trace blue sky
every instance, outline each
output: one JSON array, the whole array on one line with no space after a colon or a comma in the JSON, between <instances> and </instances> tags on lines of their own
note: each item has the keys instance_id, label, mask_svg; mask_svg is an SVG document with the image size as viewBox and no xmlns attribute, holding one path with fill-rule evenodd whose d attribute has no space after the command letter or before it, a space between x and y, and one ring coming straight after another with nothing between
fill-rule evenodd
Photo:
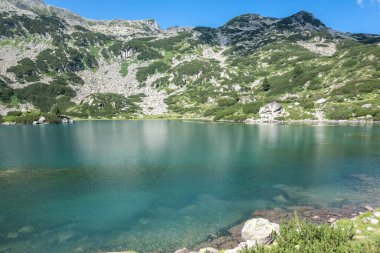
<instances>
[{"instance_id":1,"label":"blue sky","mask_svg":"<svg viewBox=\"0 0 380 253\"><path fill-rule=\"evenodd\" d=\"M46 3L71 10L85 17L95 19L127 19L131 20L148 19L155 19L163 29L172 26L204 26L217 27L222 25L232 18L238 15L248 13L254 13L272 17L285 17L295 13L301 10L305 10L311 12L318 18L328 26L340 31L351 32L375 33L380 35L380 0L45 0Z\"/></svg>"}]
</instances>

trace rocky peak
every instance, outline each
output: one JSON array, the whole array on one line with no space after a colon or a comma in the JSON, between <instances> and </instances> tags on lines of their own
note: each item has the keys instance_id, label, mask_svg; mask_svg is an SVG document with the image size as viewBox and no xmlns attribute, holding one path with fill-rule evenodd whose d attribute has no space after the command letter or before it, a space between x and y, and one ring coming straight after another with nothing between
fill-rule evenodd
<instances>
[{"instance_id":1,"label":"rocky peak","mask_svg":"<svg viewBox=\"0 0 380 253\"><path fill-rule=\"evenodd\" d=\"M46 3L42 0L8 0L8 2L12 3L16 6L21 9L29 9L30 7L39 6L44 6L45 4Z\"/></svg>"},{"instance_id":2,"label":"rocky peak","mask_svg":"<svg viewBox=\"0 0 380 253\"><path fill-rule=\"evenodd\" d=\"M276 20L277 19L264 17L256 14L244 14L234 18L225 24L222 28L227 29L225 28L234 29L232 28L242 29L253 28L253 29L262 27L264 25L269 25L275 22Z\"/></svg>"},{"instance_id":3,"label":"rocky peak","mask_svg":"<svg viewBox=\"0 0 380 253\"><path fill-rule=\"evenodd\" d=\"M301 11L287 18L282 19L281 22L284 23L296 25L307 26L312 26L318 28L326 28L325 24L324 24L312 14L308 12L304 11Z\"/></svg>"}]
</instances>

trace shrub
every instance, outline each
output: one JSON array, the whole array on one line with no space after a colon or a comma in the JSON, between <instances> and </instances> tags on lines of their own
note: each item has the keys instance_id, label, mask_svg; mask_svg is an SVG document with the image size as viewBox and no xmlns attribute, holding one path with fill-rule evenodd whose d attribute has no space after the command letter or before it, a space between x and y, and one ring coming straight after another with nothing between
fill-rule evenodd
<instances>
[{"instance_id":1,"label":"shrub","mask_svg":"<svg viewBox=\"0 0 380 253\"><path fill-rule=\"evenodd\" d=\"M332 106L325 111L326 115L327 118L333 120L346 120L352 117L352 109L345 106Z\"/></svg>"},{"instance_id":2,"label":"shrub","mask_svg":"<svg viewBox=\"0 0 380 253\"><path fill-rule=\"evenodd\" d=\"M296 252L315 253L336 252L334 253L347 252L357 253L364 252L378 252L376 244L366 243L353 243L353 237L355 233L354 225L350 222L339 223L335 226L331 226L326 224L320 225L310 223L298 219L296 215L293 220L281 224L280 233L276 238L277 244L270 247L266 247L262 246L251 249L245 249L240 252L245 253L287 253Z\"/></svg>"},{"instance_id":3,"label":"shrub","mask_svg":"<svg viewBox=\"0 0 380 253\"><path fill-rule=\"evenodd\" d=\"M178 44L186 39L191 37L192 36L191 33L182 33L176 36L163 39L161 39L149 42L150 43L146 43L152 47L165 50L168 51L172 51L179 48Z\"/></svg>"},{"instance_id":4,"label":"shrub","mask_svg":"<svg viewBox=\"0 0 380 253\"><path fill-rule=\"evenodd\" d=\"M38 70L34 62L29 58L25 58L19 61L18 60L18 65L11 67L7 70L7 72L11 72L15 75L17 79L21 80L25 80L29 82L32 81L38 81L39 79L38 74Z\"/></svg>"},{"instance_id":5,"label":"shrub","mask_svg":"<svg viewBox=\"0 0 380 253\"><path fill-rule=\"evenodd\" d=\"M9 111L7 114L7 116L14 116L18 117L22 115L22 112L20 111Z\"/></svg>"},{"instance_id":6,"label":"shrub","mask_svg":"<svg viewBox=\"0 0 380 253\"><path fill-rule=\"evenodd\" d=\"M313 101L305 99L303 99L300 101L300 105L305 109L313 109L314 107L315 106Z\"/></svg>"},{"instance_id":7,"label":"shrub","mask_svg":"<svg viewBox=\"0 0 380 253\"><path fill-rule=\"evenodd\" d=\"M12 88L7 85L1 78L0 80L0 101L6 103L11 102L12 97L14 94L14 92Z\"/></svg>"},{"instance_id":8,"label":"shrub","mask_svg":"<svg viewBox=\"0 0 380 253\"><path fill-rule=\"evenodd\" d=\"M269 91L271 86L267 78L265 78L262 85L262 89L266 92Z\"/></svg>"},{"instance_id":9,"label":"shrub","mask_svg":"<svg viewBox=\"0 0 380 253\"><path fill-rule=\"evenodd\" d=\"M246 114L257 114L262 106L264 104L260 102L251 102L253 103L249 103L242 106L243 108L243 112Z\"/></svg>"},{"instance_id":10,"label":"shrub","mask_svg":"<svg viewBox=\"0 0 380 253\"><path fill-rule=\"evenodd\" d=\"M150 74L151 75L152 75L156 73L161 73L167 71L170 67L165 63L161 61L157 61L146 67L142 67L138 69L136 76L136 79L141 83L145 82Z\"/></svg>"},{"instance_id":11,"label":"shrub","mask_svg":"<svg viewBox=\"0 0 380 253\"><path fill-rule=\"evenodd\" d=\"M240 100L237 98L225 98L218 100L218 106L221 107L229 107L234 105Z\"/></svg>"},{"instance_id":12,"label":"shrub","mask_svg":"<svg viewBox=\"0 0 380 253\"><path fill-rule=\"evenodd\" d=\"M15 90L15 94L19 100L30 102L42 111L45 112L49 112L54 104L59 104L62 110L68 108L73 103L69 100L75 96L75 91L71 88L67 86L60 84L55 84L55 83L48 85L41 83L34 83L24 88Z\"/></svg>"}]
</instances>

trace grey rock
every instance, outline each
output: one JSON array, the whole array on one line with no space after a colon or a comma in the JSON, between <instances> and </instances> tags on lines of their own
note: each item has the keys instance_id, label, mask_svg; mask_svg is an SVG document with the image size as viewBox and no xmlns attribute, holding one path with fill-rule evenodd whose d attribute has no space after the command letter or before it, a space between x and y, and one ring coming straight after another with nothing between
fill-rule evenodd
<instances>
[{"instance_id":1,"label":"grey rock","mask_svg":"<svg viewBox=\"0 0 380 253\"><path fill-rule=\"evenodd\" d=\"M271 121L275 120L277 117L281 117L286 116L286 113L282 106L277 102L273 102L273 103L268 104L260 108L259 113L260 117L268 120Z\"/></svg>"},{"instance_id":2,"label":"grey rock","mask_svg":"<svg viewBox=\"0 0 380 253\"><path fill-rule=\"evenodd\" d=\"M218 250L214 248L208 247L209 248L204 248L199 251L199 253L219 253L219 252Z\"/></svg>"},{"instance_id":3,"label":"grey rock","mask_svg":"<svg viewBox=\"0 0 380 253\"><path fill-rule=\"evenodd\" d=\"M280 228L278 224L269 222L268 220L260 218L256 219L252 219L246 222L242 230L242 239L245 241L251 241L255 242L259 245L263 245L270 244L273 240L273 232L279 234L279 228Z\"/></svg>"},{"instance_id":4,"label":"grey rock","mask_svg":"<svg viewBox=\"0 0 380 253\"><path fill-rule=\"evenodd\" d=\"M38 124L45 124L46 122L46 118L42 116L41 116L38 121Z\"/></svg>"}]
</instances>

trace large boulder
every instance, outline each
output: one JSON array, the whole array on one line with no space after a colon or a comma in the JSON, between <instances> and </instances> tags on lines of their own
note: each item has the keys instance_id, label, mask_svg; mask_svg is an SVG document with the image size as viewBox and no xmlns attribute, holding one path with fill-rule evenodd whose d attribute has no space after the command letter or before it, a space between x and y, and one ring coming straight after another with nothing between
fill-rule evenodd
<instances>
[{"instance_id":1,"label":"large boulder","mask_svg":"<svg viewBox=\"0 0 380 253\"><path fill-rule=\"evenodd\" d=\"M199 253L219 253L219 252L218 250L214 248L208 247L209 248L204 248L199 251Z\"/></svg>"},{"instance_id":2,"label":"large boulder","mask_svg":"<svg viewBox=\"0 0 380 253\"><path fill-rule=\"evenodd\" d=\"M287 114L283 107L277 102L273 102L273 103L268 104L260 108L259 113L260 117L267 120L272 121L279 117L283 117L287 115Z\"/></svg>"},{"instance_id":3,"label":"large boulder","mask_svg":"<svg viewBox=\"0 0 380 253\"><path fill-rule=\"evenodd\" d=\"M246 222L242 230L242 237L243 241L251 241L255 242L259 245L265 245L270 244L274 240L273 236L273 232L279 234L279 228L280 228L278 224L269 222L268 220L260 218L256 219L252 219Z\"/></svg>"}]
</instances>

